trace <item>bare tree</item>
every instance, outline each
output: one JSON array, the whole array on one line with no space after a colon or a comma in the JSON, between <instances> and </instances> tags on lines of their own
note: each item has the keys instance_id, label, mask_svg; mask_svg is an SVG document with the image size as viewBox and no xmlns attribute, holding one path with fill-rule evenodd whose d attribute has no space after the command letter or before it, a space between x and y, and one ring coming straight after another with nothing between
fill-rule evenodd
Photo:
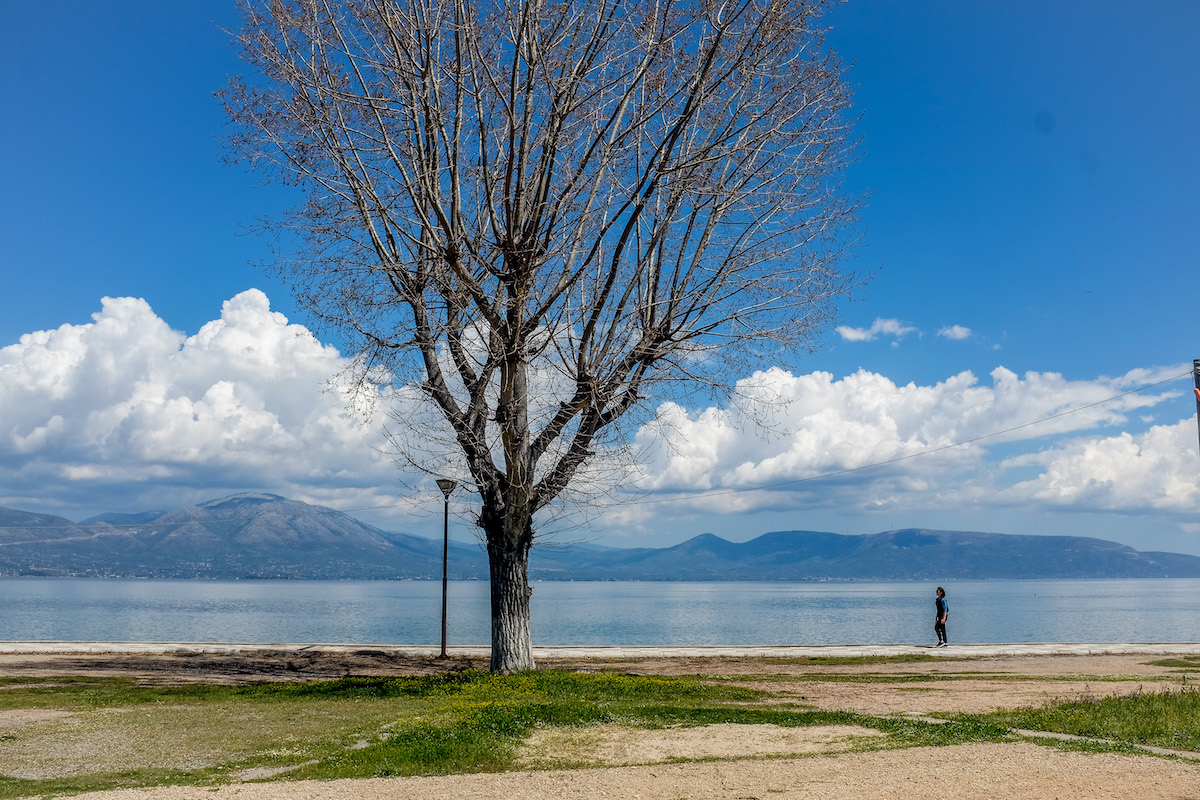
<instances>
[{"instance_id":1,"label":"bare tree","mask_svg":"<svg viewBox=\"0 0 1200 800\"><path fill-rule=\"evenodd\" d=\"M493 670L533 669L527 565L539 515L578 478L622 416L658 393L686 383L727 384L732 362L753 363L761 343L809 347L851 282L837 267L854 207L840 191L840 175L853 148L842 64L824 44L820 0L247 0L239 40L256 77L232 80L221 94L233 123L230 144L234 157L304 190L305 202L276 224L296 236L298 257L280 266L308 311L357 347L362 379L417 385L441 418L482 506L479 518L490 560Z\"/></svg>"}]
</instances>

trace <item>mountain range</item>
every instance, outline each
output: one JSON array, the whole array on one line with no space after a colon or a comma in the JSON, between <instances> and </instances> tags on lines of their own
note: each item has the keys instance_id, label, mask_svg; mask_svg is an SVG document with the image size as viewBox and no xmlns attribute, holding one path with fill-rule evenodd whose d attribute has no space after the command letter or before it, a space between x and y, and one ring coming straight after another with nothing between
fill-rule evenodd
<instances>
[{"instance_id":1,"label":"mountain range","mask_svg":"<svg viewBox=\"0 0 1200 800\"><path fill-rule=\"evenodd\" d=\"M268 494L250 492L164 512L99 515L77 523L61 517L0 508L0 575L231 579L437 579L442 575L442 540L381 530L334 510ZM1035 579L1200 577L1200 557L1162 552L1140 552L1121 544L1093 538L907 529L861 536L801 530L772 532L738 544L707 533L668 548L618 548L584 544L534 547L529 577L544 580L743 581ZM451 579L488 579L487 559L482 544L449 543L448 572Z\"/></svg>"}]
</instances>

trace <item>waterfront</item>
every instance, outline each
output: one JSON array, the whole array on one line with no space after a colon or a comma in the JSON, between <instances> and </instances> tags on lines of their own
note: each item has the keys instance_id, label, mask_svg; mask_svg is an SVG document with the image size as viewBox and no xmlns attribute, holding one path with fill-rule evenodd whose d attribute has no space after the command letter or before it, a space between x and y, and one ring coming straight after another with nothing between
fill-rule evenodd
<instances>
[{"instance_id":1,"label":"waterfront","mask_svg":"<svg viewBox=\"0 0 1200 800\"><path fill-rule=\"evenodd\" d=\"M440 582L233 581L229 582L19 578L0 581L0 641L44 641L345 642L425 645L440 641ZM543 645L649 646L925 643L932 640L933 584L921 583L738 583L537 582L532 600L534 640ZM1188 642L1200 640L1200 579L1106 581L982 581L945 583L951 605L950 639L958 643L1043 642ZM452 644L477 645L489 642L487 582L452 582L449 586L449 639Z\"/></svg>"}]
</instances>

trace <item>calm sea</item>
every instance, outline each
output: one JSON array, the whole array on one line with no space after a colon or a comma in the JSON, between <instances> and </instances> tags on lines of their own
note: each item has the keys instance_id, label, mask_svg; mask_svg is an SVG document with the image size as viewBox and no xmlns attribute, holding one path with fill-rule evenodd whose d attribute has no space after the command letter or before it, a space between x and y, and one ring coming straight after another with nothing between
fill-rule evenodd
<instances>
[{"instance_id":1,"label":"calm sea","mask_svg":"<svg viewBox=\"0 0 1200 800\"><path fill-rule=\"evenodd\" d=\"M22 578L0 580L0 641L146 641L338 643L431 645L440 642L441 582L247 581L232 582ZM923 583L738 583L538 582L532 597L534 642L544 645L712 645L928 643L933 639L934 585ZM950 603L949 640L964 643L1081 642L1200 642L1200 579L968 582L944 583ZM449 585L449 643L480 646L489 642L487 582L454 582Z\"/></svg>"}]
</instances>

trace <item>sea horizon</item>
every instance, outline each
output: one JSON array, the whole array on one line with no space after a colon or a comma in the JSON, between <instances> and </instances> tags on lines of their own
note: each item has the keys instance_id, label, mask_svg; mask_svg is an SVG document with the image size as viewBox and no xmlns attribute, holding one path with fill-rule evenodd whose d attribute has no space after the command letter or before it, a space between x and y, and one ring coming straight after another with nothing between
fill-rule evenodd
<instances>
[{"instance_id":1,"label":"sea horizon","mask_svg":"<svg viewBox=\"0 0 1200 800\"><path fill-rule=\"evenodd\" d=\"M441 581L196 580L192 579L59 578L21 577L0 581L0 641L15 641L356 642L418 646L440 641ZM603 581L534 581L531 610L534 642L548 646L703 646L920 644L933 641L934 583L924 581L696 582ZM949 634L951 643L1107 642L1192 642L1200 628L1200 579L1153 578L1098 580L943 581L950 604ZM488 581L451 581L447 586L449 644L481 647L490 641Z\"/></svg>"}]
</instances>

